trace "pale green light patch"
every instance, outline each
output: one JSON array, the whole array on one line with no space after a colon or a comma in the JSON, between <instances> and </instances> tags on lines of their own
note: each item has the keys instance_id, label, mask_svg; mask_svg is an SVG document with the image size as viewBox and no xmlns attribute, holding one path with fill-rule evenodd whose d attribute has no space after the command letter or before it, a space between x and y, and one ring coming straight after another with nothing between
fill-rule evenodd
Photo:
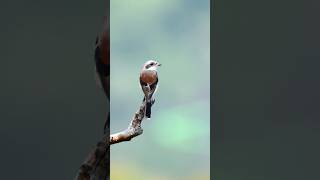
<instances>
[{"instance_id":1,"label":"pale green light patch","mask_svg":"<svg viewBox=\"0 0 320 180\"><path fill-rule=\"evenodd\" d=\"M123 0L119 1L115 0L113 1L111 1L111 7L116 7L119 13L130 13L134 12L135 13L139 13L145 15L145 13L151 13L161 9L169 8L173 6L176 7L182 1L163 0L138 0L140 1L132 0ZM131 8L134 6L136 8ZM116 13L118 12L113 12Z\"/></svg>"},{"instance_id":2,"label":"pale green light patch","mask_svg":"<svg viewBox=\"0 0 320 180\"><path fill-rule=\"evenodd\" d=\"M193 152L194 147L208 149L209 147L210 124L209 111L209 104L206 102L198 102L190 104L172 108L162 112L162 114L158 115L154 120L153 130L154 136L153 138L155 142L164 147L176 149L180 151Z\"/></svg>"}]
</instances>

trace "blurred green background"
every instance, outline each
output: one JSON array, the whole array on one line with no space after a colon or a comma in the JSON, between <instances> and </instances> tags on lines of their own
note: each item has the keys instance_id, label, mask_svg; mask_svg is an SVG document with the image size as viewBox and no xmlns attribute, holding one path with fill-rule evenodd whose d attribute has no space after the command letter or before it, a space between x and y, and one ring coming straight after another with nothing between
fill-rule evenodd
<instances>
[{"instance_id":1,"label":"blurred green background","mask_svg":"<svg viewBox=\"0 0 320 180\"><path fill-rule=\"evenodd\" d=\"M159 77L159 87L155 96L156 102L152 110L152 120L143 122L144 133L131 141L111 146L111 180L129 179L133 180L156 179L209 179L210 175L209 169L210 147L210 105L209 100L210 94L209 69L210 61L210 21L210 11L209 0L200 0L196 1L186 0L153 0L149 1L143 0L138 1L130 0L115 1L111 2L111 17L110 21L111 35L111 134L120 131L127 127L132 117L142 102L143 95L138 80L140 70L145 61L153 58L162 64L158 71Z\"/></svg>"}]
</instances>

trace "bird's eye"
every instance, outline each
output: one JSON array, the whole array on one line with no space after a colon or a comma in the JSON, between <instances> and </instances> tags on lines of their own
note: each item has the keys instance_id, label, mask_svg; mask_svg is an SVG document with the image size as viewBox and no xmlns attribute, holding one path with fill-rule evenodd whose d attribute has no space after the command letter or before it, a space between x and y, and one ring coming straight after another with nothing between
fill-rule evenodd
<instances>
[{"instance_id":1,"label":"bird's eye","mask_svg":"<svg viewBox=\"0 0 320 180\"><path fill-rule=\"evenodd\" d=\"M155 64L154 63L150 63L151 66Z\"/></svg>"}]
</instances>

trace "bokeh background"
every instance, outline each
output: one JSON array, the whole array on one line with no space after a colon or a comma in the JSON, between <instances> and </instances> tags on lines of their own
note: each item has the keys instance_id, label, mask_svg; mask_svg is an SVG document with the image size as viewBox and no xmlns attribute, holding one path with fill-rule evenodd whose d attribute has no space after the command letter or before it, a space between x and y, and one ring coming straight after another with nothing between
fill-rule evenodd
<instances>
[{"instance_id":1,"label":"bokeh background","mask_svg":"<svg viewBox=\"0 0 320 180\"><path fill-rule=\"evenodd\" d=\"M111 146L111 180L118 180L130 179L132 180L157 179L161 180L188 179L206 180L210 178L209 166L210 135L210 105L209 101L210 93L209 71L210 59L210 15L209 0L200 0L196 1L186 0L177 0L173 1L165 0L143 0L137 1L132 0L112 1L111 2L111 17L110 21L111 35L111 134L126 128L134 114L142 102L143 96L139 83L139 71L146 60L156 59L163 65L158 69L159 79L159 87L155 96L156 102L152 110L152 120L143 122L144 133L130 141Z\"/></svg>"}]
</instances>

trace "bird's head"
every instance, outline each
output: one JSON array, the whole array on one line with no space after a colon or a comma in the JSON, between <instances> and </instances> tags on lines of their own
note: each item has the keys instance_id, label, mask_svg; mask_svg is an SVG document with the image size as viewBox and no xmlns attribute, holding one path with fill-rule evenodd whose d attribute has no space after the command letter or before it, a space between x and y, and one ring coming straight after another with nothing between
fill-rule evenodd
<instances>
[{"instance_id":1,"label":"bird's head","mask_svg":"<svg viewBox=\"0 0 320 180\"><path fill-rule=\"evenodd\" d=\"M160 66L162 65L158 62L154 60L150 60L146 62L143 67L144 67L144 69L152 70L156 70L158 66Z\"/></svg>"}]
</instances>

